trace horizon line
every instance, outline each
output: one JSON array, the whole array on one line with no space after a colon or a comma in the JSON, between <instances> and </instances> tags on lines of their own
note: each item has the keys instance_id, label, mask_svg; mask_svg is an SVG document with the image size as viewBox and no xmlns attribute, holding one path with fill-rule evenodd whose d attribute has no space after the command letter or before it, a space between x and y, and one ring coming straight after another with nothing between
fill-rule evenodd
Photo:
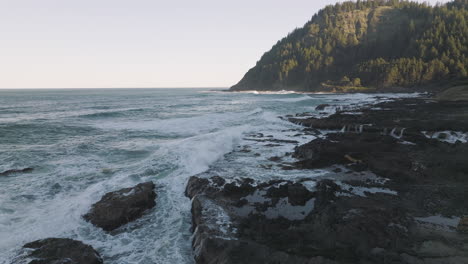
<instances>
[{"instance_id":1,"label":"horizon line","mask_svg":"<svg viewBox=\"0 0 468 264\"><path fill-rule=\"evenodd\" d=\"M35 88L37 87L31 88L26 87L16 88L0 88L0 90L38 90L59 89L229 89L230 87L208 86L196 86L192 87L48 87L50 88L41 87Z\"/></svg>"}]
</instances>

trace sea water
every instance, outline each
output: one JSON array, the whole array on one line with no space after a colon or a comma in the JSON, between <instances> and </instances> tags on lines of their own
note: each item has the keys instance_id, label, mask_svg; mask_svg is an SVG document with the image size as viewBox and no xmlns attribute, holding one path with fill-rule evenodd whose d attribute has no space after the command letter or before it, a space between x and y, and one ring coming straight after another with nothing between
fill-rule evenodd
<instances>
[{"instance_id":1,"label":"sea water","mask_svg":"<svg viewBox=\"0 0 468 264\"><path fill-rule=\"evenodd\" d=\"M262 180L277 178L314 177L324 171L284 171L268 158L281 157L294 149L294 144L275 143L274 139L298 141L297 145L312 140L313 136L299 133L300 127L284 120L280 116L305 112L316 113L315 108L318 104L359 105L386 100L378 95L351 94L345 95L319 94L299 94L290 92L268 93L249 92L234 93L205 89L64 89L60 90L0 90L0 173L12 169L33 168L32 173L19 173L0 177L0 263L11 263L25 242L51 237L63 237L77 239L93 246L108 264L143 263L192 263L190 200L183 195L188 177L201 173L209 173L227 178L246 177ZM105 193L132 186L145 181L154 181L157 193L156 206L141 218L111 233L107 233L85 221L82 217Z\"/></svg>"}]
</instances>

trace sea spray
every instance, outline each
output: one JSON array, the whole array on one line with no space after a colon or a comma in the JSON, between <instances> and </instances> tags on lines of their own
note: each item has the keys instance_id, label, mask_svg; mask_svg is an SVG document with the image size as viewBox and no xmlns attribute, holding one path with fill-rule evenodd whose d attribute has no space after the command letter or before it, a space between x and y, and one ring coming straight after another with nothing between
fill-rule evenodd
<instances>
[{"instance_id":1,"label":"sea spray","mask_svg":"<svg viewBox=\"0 0 468 264\"><path fill-rule=\"evenodd\" d=\"M0 169L4 171L21 167L33 167L32 173L0 177L0 183L4 192L0 192L0 259L8 264L25 242L48 237L67 237L80 240L91 245L99 251L106 263L192 263L190 201L183 194L188 177L206 171L226 178L247 177L262 180L304 177L304 171L286 171L274 166L267 170L263 167L272 166L271 157L283 156L297 145L312 140L314 135L295 136L303 129L297 125L281 120L278 116L313 111L317 105L325 103L344 106L356 103L375 103L377 95L323 95L273 94L261 95L238 93L204 92L196 89L149 89L127 90L113 90L68 91L62 90L31 92L32 96L25 97L15 91L3 92L0 98L0 120L9 120L0 125ZM83 220L81 216L107 192L131 186L144 181L154 181L158 195L155 208L149 211L141 218L121 228L111 235ZM298 144L290 144L245 140L250 134L264 134L263 139L296 140ZM308 176L321 175L325 172L311 171ZM284 162L292 162L292 157L283 157ZM248 152L238 151L246 146Z\"/></svg>"}]
</instances>

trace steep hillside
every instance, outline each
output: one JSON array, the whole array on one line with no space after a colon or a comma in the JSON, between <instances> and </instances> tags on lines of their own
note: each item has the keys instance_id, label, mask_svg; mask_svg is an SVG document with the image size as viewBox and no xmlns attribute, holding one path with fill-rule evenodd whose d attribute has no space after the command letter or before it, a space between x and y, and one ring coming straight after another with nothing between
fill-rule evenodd
<instances>
[{"instance_id":1,"label":"steep hillside","mask_svg":"<svg viewBox=\"0 0 468 264\"><path fill-rule=\"evenodd\" d=\"M303 27L295 30L265 53L253 68L248 71L240 82L232 87L231 90L279 90L283 89L309 91L390 91L397 87L406 89L437 84L467 78L468 74L468 0L457 0L444 5L433 7L425 4L394 0L392 1L374 0L368 1L346 2L327 7L320 11Z\"/></svg>"}]
</instances>

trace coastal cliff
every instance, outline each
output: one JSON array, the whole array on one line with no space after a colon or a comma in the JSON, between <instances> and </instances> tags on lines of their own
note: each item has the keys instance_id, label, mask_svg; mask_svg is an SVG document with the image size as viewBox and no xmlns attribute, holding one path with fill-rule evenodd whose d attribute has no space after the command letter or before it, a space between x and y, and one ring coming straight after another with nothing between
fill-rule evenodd
<instances>
[{"instance_id":1,"label":"coastal cliff","mask_svg":"<svg viewBox=\"0 0 468 264\"><path fill-rule=\"evenodd\" d=\"M443 5L431 6L426 3L419 3L404 1L373 1L346 2L326 7L313 16L304 26L293 31L288 36L277 42L237 84L231 87L230 91L255 90L290 90L314 92L324 91L329 92L378 92L408 91L424 86L424 90L439 90L450 82L461 80L466 80L468 67L468 24L468 13L466 1L456 0Z\"/></svg>"}]
</instances>

